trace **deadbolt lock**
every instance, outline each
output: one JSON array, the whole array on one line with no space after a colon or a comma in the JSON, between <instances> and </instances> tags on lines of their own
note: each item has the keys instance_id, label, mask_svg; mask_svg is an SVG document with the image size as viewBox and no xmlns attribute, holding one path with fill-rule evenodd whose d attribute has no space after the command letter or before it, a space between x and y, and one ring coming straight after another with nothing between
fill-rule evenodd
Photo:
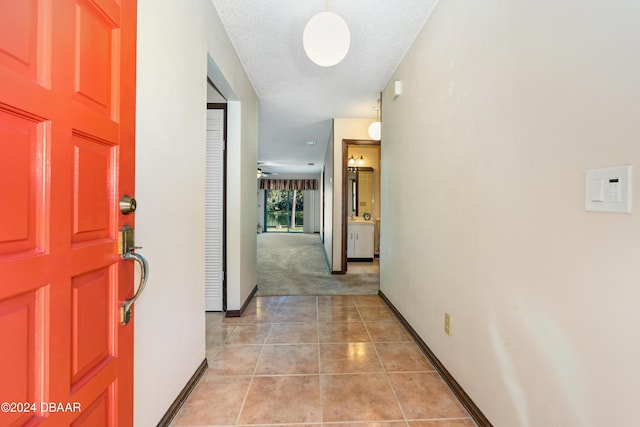
<instances>
[{"instance_id":1,"label":"deadbolt lock","mask_svg":"<svg viewBox=\"0 0 640 427\"><path fill-rule=\"evenodd\" d=\"M134 212L135 211L137 207L137 203L135 199L127 195L124 195L121 199L119 203L119 207L122 214L127 215Z\"/></svg>"}]
</instances>

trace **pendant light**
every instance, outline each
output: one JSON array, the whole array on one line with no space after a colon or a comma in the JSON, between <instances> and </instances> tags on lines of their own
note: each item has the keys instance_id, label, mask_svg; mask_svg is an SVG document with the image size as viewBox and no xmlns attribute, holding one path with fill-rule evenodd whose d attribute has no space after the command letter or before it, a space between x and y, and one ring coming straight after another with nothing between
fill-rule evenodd
<instances>
[{"instance_id":1,"label":"pendant light","mask_svg":"<svg viewBox=\"0 0 640 427\"><path fill-rule=\"evenodd\" d=\"M350 34L348 26L342 17L328 10L328 0L327 3L327 10L314 15L306 24L303 34L303 47L308 57L316 64L323 67L330 67L335 65L342 61L348 52L350 45Z\"/></svg>"},{"instance_id":2,"label":"pendant light","mask_svg":"<svg viewBox=\"0 0 640 427\"><path fill-rule=\"evenodd\" d=\"M370 124L368 128L368 133L371 139L376 140L380 140L381 138L381 123L379 117L379 108L380 107L377 106L373 107L376 111L376 121Z\"/></svg>"}]
</instances>

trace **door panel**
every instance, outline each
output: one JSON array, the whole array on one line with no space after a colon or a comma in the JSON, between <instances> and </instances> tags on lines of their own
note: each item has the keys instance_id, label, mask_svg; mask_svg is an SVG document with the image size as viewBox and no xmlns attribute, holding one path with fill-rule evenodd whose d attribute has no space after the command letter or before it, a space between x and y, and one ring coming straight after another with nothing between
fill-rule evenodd
<instances>
[{"instance_id":1,"label":"door panel","mask_svg":"<svg viewBox=\"0 0 640 427\"><path fill-rule=\"evenodd\" d=\"M115 237L110 234L111 217L115 212L114 199L108 196L113 193L116 172L113 166L113 157L114 146L105 141L101 141L86 135L80 135L76 133L73 137L74 163L73 185L74 191L73 198L74 202L73 219L73 243L88 241L94 241L102 238Z\"/></svg>"},{"instance_id":2,"label":"door panel","mask_svg":"<svg viewBox=\"0 0 640 427\"><path fill-rule=\"evenodd\" d=\"M206 193L205 222L205 311L220 311L224 309L223 304L224 258L223 260L224 246L224 138L225 109L208 108L207 113L206 150Z\"/></svg>"},{"instance_id":3,"label":"door panel","mask_svg":"<svg viewBox=\"0 0 640 427\"><path fill-rule=\"evenodd\" d=\"M0 302L0 339L2 343L11 343L11 345L3 345L2 365L0 365L0 375L3 379L0 383L0 395L6 402L34 402L37 395L37 379L34 368L43 362L41 357L42 349L36 338L42 331L42 323L37 313L36 307L38 291L23 294ZM4 417L9 421L13 421L19 426L31 418L31 414L21 414L17 413Z\"/></svg>"},{"instance_id":4,"label":"door panel","mask_svg":"<svg viewBox=\"0 0 640 427\"><path fill-rule=\"evenodd\" d=\"M110 296L112 292L111 286L112 280L108 267L93 271L72 278L72 320L71 343L71 376L72 387L78 384L102 365L108 363L113 357L114 352L110 345L114 342L110 319L111 315L116 309Z\"/></svg>"},{"instance_id":5,"label":"door panel","mask_svg":"<svg viewBox=\"0 0 640 427\"><path fill-rule=\"evenodd\" d=\"M43 178L44 166L42 161L45 157L42 124L30 117L12 112L0 105L0 182L12 183L0 192L0 206L11 207L4 212L2 218L4 223L0 230L0 255L18 254L30 251L42 250L42 240L37 238L41 235L42 225Z\"/></svg>"},{"instance_id":6,"label":"door panel","mask_svg":"<svg viewBox=\"0 0 640 427\"><path fill-rule=\"evenodd\" d=\"M0 413L0 426L38 422L42 425L92 425L125 426L132 425L133 324L120 325L119 305L133 294L133 264L122 260L117 251L117 231L126 223L133 226L133 214L125 217L118 212L118 199L124 194L134 195L135 51L136 1L99 0L0 0L0 207L0 334L0 379L0 402L33 403L33 410ZM59 403L72 410L52 410Z\"/></svg>"},{"instance_id":7,"label":"door panel","mask_svg":"<svg viewBox=\"0 0 640 427\"><path fill-rule=\"evenodd\" d=\"M35 80L37 73L36 62L38 43L37 43L39 31L38 20L39 0L24 0L10 7L2 7L3 12L0 16L0 65L10 69L15 73L22 75L31 80ZM4 0L4 4L11 0Z\"/></svg>"},{"instance_id":8,"label":"door panel","mask_svg":"<svg viewBox=\"0 0 640 427\"><path fill-rule=\"evenodd\" d=\"M112 90L117 93L118 80L112 79L111 73L113 64L117 59L118 46L113 46L112 42L117 28L110 20L119 18L116 12L111 16L105 15L101 9L102 5L97 2L79 1L75 5L75 29L76 51L74 66L74 99L98 113L108 117L111 116L111 96ZM104 4L110 2L99 2Z\"/></svg>"}]
</instances>

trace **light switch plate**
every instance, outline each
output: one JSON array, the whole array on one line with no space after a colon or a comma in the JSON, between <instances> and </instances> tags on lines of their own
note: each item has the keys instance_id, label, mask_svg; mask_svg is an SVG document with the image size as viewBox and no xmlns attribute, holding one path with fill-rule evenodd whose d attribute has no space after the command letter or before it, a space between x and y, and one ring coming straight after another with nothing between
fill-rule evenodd
<instances>
[{"instance_id":1,"label":"light switch plate","mask_svg":"<svg viewBox=\"0 0 640 427\"><path fill-rule=\"evenodd\" d=\"M606 212L616 212L631 213L631 180L632 174L631 165L626 166L587 170L586 174L585 191L585 211Z\"/></svg>"}]
</instances>

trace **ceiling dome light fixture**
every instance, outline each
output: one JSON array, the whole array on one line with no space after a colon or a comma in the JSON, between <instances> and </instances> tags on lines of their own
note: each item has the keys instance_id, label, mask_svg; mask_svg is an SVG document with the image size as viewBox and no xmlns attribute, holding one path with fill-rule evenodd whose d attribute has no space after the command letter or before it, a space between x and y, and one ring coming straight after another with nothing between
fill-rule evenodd
<instances>
[{"instance_id":1,"label":"ceiling dome light fixture","mask_svg":"<svg viewBox=\"0 0 640 427\"><path fill-rule=\"evenodd\" d=\"M369 127L368 128L368 133L371 139L374 140L380 140L381 138L381 122L377 121L372 123L371 123Z\"/></svg>"},{"instance_id":2,"label":"ceiling dome light fixture","mask_svg":"<svg viewBox=\"0 0 640 427\"><path fill-rule=\"evenodd\" d=\"M347 25L343 18L336 14L327 10L314 15L306 24L303 34L303 46L306 53L310 60L322 67L330 67L335 65L342 61L348 52L350 45L350 33Z\"/></svg>"},{"instance_id":3,"label":"ceiling dome light fixture","mask_svg":"<svg viewBox=\"0 0 640 427\"><path fill-rule=\"evenodd\" d=\"M373 107L376 111L376 121L370 124L368 128L368 133L371 139L374 140L380 140L381 138L381 123L379 119L379 108L380 107L377 106Z\"/></svg>"}]
</instances>

